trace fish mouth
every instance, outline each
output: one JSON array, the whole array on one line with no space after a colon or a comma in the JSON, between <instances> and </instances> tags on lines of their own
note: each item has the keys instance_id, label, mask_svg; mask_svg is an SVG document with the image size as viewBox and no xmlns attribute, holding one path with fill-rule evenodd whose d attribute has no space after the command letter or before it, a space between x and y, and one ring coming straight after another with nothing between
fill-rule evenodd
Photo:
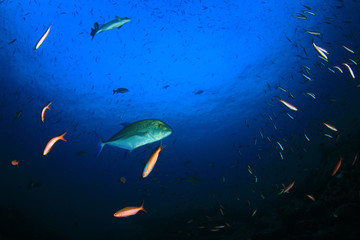
<instances>
[{"instance_id":1,"label":"fish mouth","mask_svg":"<svg viewBox=\"0 0 360 240\"><path fill-rule=\"evenodd\" d=\"M165 133L171 134L172 133L172 129L170 127L169 129L165 129Z\"/></svg>"},{"instance_id":2,"label":"fish mouth","mask_svg":"<svg viewBox=\"0 0 360 240\"><path fill-rule=\"evenodd\" d=\"M167 136L171 135L172 131L172 129L164 129L162 133L163 138L167 137Z\"/></svg>"}]
</instances>

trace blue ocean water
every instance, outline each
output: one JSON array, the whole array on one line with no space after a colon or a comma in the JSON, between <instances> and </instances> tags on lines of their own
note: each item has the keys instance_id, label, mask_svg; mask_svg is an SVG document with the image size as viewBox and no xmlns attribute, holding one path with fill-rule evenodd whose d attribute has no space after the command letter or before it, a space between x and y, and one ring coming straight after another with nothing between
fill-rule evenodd
<instances>
[{"instance_id":1,"label":"blue ocean water","mask_svg":"<svg viewBox=\"0 0 360 240\"><path fill-rule=\"evenodd\" d=\"M359 213L359 163L356 158L360 148L360 93L359 40L360 2L355 0L305 1L230 1L179 0L171 1L21 1L1 0L0 7L1 128L0 207L1 216L0 239L158 239L333 239L356 239L358 221L350 220ZM145 164L160 142L148 144L132 151L106 146L97 158L97 135L107 140L129 123L144 119L159 119L172 127L172 134L162 140L163 148L152 173L145 180L141 177ZM90 34L95 22L101 25L113 20L115 16L131 18L121 28L97 33L93 39ZM112 215L124 207L141 205L142 201L147 212L124 218L117 218ZM47 155L43 157L43 151L49 140L65 132L66 142L59 140ZM38 50L33 48L50 26L49 34ZM41 110L50 102L50 110L46 110L45 123L41 121ZM278 100L294 105L298 111L290 109ZM343 159L339 170L332 176L339 159ZM287 194L281 192L294 181L294 185ZM324 122L336 127L336 132L325 126ZM119 88L127 88L127 92L112 92ZM12 164L13 159L19 161L17 166ZM314 202L306 194L315 197Z\"/></svg>"}]
</instances>

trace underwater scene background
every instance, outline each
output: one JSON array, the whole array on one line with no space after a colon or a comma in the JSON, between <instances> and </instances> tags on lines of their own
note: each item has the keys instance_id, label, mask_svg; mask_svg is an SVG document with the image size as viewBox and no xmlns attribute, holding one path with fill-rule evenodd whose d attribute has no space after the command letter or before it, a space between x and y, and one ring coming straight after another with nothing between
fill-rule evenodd
<instances>
[{"instance_id":1,"label":"underwater scene background","mask_svg":"<svg viewBox=\"0 0 360 240\"><path fill-rule=\"evenodd\" d=\"M328 239L359 239L360 163L358 157L360 150L360 54L360 0L301 1L206 0L142 1L21 1L1 0L0 5L1 138L0 185L0 239ZM171 128L171 134L156 139L148 127L131 125L144 119L158 119ZM143 177L144 168L157 157L153 155L160 145L165 146L159 153L156 164L149 175ZM124 144L137 144L145 139L151 141L128 151ZM133 214L128 207L139 207L144 200L144 210ZM100 138L115 144L106 144L99 154ZM66 132L63 140L54 138ZM117 211L130 215L121 218Z\"/></svg>"}]
</instances>

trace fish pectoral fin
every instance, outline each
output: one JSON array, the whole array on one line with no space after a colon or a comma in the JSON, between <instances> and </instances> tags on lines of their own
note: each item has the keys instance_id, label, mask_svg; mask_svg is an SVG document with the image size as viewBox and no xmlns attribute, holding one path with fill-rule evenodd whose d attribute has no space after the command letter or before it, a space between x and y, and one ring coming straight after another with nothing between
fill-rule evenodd
<instances>
[{"instance_id":1,"label":"fish pectoral fin","mask_svg":"<svg viewBox=\"0 0 360 240\"><path fill-rule=\"evenodd\" d=\"M119 29L124 25L122 25L117 28Z\"/></svg>"}]
</instances>

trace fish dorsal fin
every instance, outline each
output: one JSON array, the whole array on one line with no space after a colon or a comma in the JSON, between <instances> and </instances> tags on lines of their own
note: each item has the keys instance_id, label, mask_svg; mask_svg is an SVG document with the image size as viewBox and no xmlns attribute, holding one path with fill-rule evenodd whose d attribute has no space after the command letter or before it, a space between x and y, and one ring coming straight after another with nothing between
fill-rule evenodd
<instances>
[{"instance_id":1,"label":"fish dorsal fin","mask_svg":"<svg viewBox=\"0 0 360 240\"><path fill-rule=\"evenodd\" d=\"M124 128L130 125L130 123L128 122L124 122L119 125L123 126L123 128Z\"/></svg>"},{"instance_id":2,"label":"fish dorsal fin","mask_svg":"<svg viewBox=\"0 0 360 240\"><path fill-rule=\"evenodd\" d=\"M121 18L119 16L115 15L115 17L117 20L121 20Z\"/></svg>"}]
</instances>

